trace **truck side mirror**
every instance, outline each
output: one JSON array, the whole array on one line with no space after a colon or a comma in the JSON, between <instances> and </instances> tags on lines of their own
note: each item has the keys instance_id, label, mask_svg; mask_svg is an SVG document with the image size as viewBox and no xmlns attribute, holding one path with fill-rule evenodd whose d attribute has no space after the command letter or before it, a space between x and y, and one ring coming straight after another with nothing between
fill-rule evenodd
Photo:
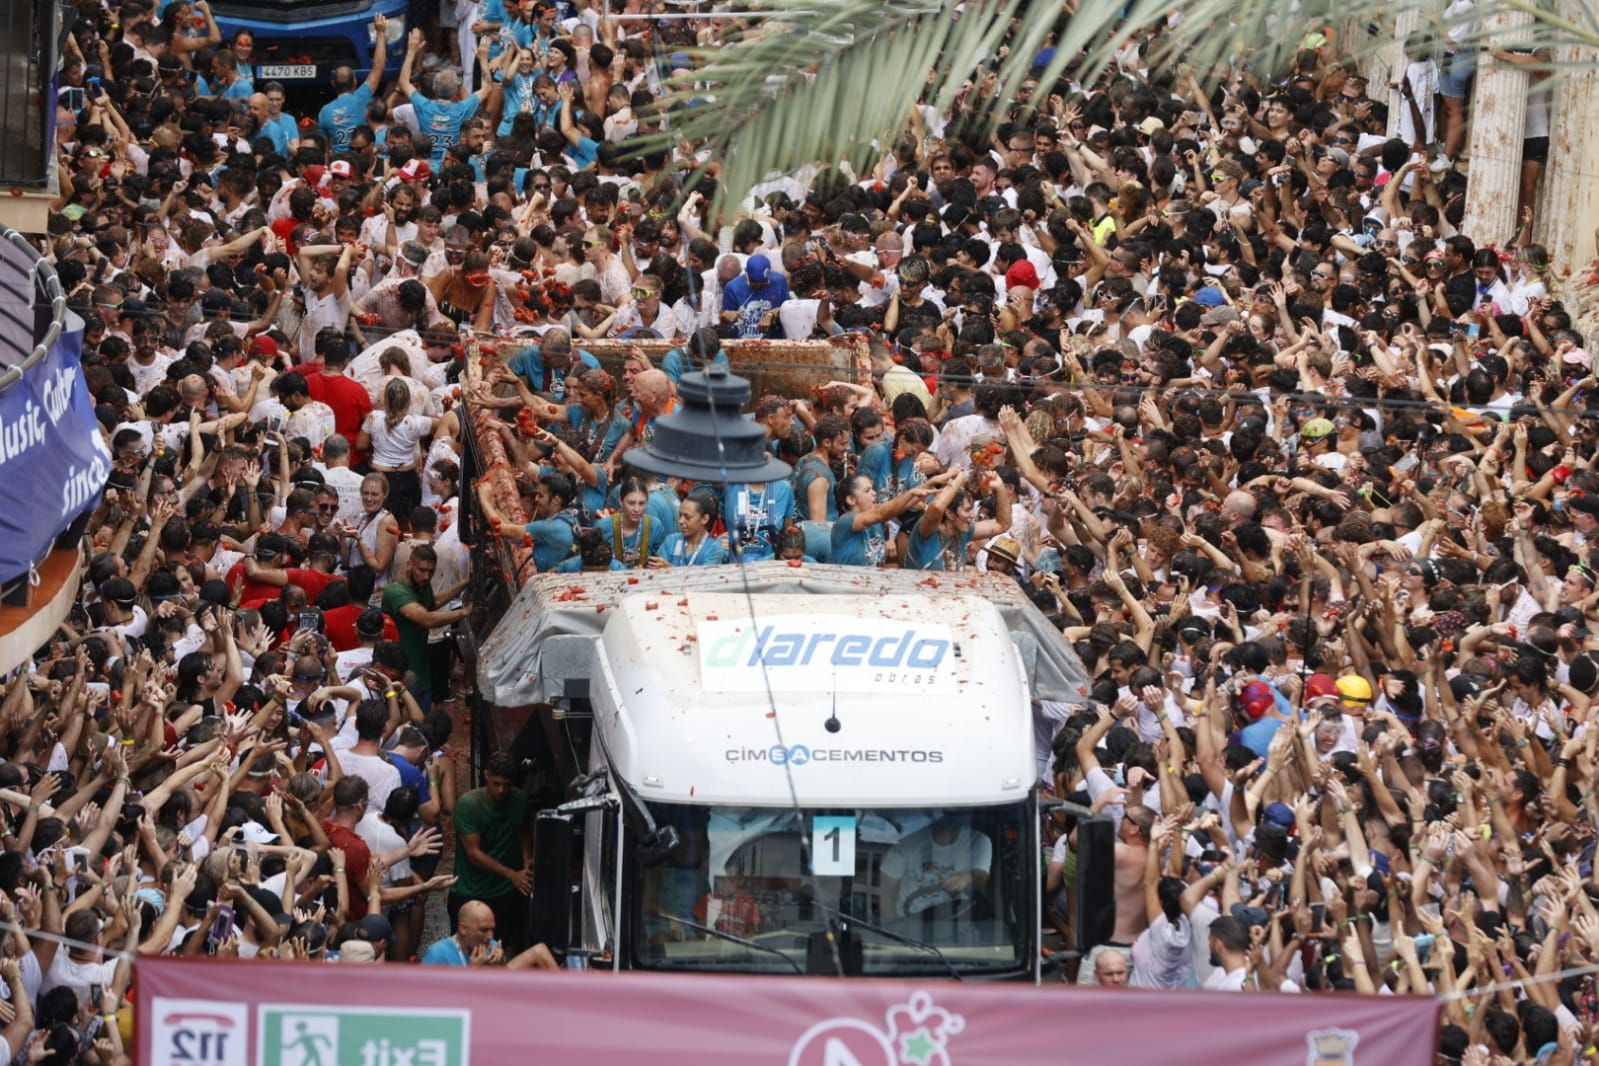
<instances>
[{"instance_id":1,"label":"truck side mirror","mask_svg":"<svg viewBox=\"0 0 1599 1066\"><path fill-rule=\"evenodd\" d=\"M667 825L659 827L642 837L639 847L639 857L641 864L647 867L657 865L679 850L681 843L680 835L674 826Z\"/></svg>"},{"instance_id":2,"label":"truck side mirror","mask_svg":"<svg viewBox=\"0 0 1599 1066\"><path fill-rule=\"evenodd\" d=\"M575 825L571 816L552 810L540 811L535 819L533 846L533 870L534 888L531 900L530 929L534 943L542 943L553 952L562 953L571 948L573 883L572 868L576 839Z\"/></svg>"}]
</instances>

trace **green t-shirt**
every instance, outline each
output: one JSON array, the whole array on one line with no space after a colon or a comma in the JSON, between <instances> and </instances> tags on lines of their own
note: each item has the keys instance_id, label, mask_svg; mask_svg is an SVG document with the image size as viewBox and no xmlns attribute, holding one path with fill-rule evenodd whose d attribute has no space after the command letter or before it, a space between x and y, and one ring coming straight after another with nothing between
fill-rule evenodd
<instances>
[{"instance_id":1,"label":"green t-shirt","mask_svg":"<svg viewBox=\"0 0 1599 1066\"><path fill-rule=\"evenodd\" d=\"M401 646L406 655L408 664L416 679L416 691L419 696L428 695L432 689L427 643L428 629L404 618L401 613L404 606L415 602L430 612L436 608L432 586L417 590L406 581L392 581L385 585L382 595L382 610L395 621Z\"/></svg>"},{"instance_id":2,"label":"green t-shirt","mask_svg":"<svg viewBox=\"0 0 1599 1066\"><path fill-rule=\"evenodd\" d=\"M474 834L480 838L480 845L487 855L511 869L520 869L525 861L521 846L521 833L529 825L530 803L527 792L512 788L504 805L494 806L483 789L474 790L459 798L454 815L454 827L456 839L454 873L458 879L450 891L456 896L474 899L493 899L513 892L513 885L506 879L472 864L468 857L464 842L467 835Z\"/></svg>"}]
</instances>

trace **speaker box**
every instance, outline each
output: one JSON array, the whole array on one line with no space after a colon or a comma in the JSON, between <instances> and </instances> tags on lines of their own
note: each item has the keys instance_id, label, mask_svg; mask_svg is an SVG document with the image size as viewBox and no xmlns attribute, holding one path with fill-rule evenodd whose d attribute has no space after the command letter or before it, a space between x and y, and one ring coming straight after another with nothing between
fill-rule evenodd
<instances>
[{"instance_id":1,"label":"speaker box","mask_svg":"<svg viewBox=\"0 0 1599 1066\"><path fill-rule=\"evenodd\" d=\"M1075 892L1076 908L1074 923L1077 950L1086 954L1090 949L1111 939L1115 928L1116 906L1114 887L1115 820L1107 815L1097 815L1079 821L1077 831Z\"/></svg>"}]
</instances>

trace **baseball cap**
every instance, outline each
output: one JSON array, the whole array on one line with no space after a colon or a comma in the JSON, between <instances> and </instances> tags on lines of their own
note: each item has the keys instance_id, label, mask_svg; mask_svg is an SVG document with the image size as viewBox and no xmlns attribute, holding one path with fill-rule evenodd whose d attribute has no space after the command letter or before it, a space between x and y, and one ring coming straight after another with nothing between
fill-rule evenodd
<instances>
[{"instance_id":1,"label":"baseball cap","mask_svg":"<svg viewBox=\"0 0 1599 1066\"><path fill-rule=\"evenodd\" d=\"M376 962L376 953L371 943L360 940L347 940L341 945L339 953L339 962L344 963L369 964Z\"/></svg>"},{"instance_id":2,"label":"baseball cap","mask_svg":"<svg viewBox=\"0 0 1599 1066\"><path fill-rule=\"evenodd\" d=\"M1144 136L1152 136L1154 133L1165 129L1165 124L1162 119L1156 116L1150 116L1141 121L1137 128Z\"/></svg>"},{"instance_id":3,"label":"baseball cap","mask_svg":"<svg viewBox=\"0 0 1599 1066\"><path fill-rule=\"evenodd\" d=\"M750 257L746 265L746 271L750 284L761 285L768 281L770 274L770 261L765 255L757 254Z\"/></svg>"},{"instance_id":4,"label":"baseball cap","mask_svg":"<svg viewBox=\"0 0 1599 1066\"><path fill-rule=\"evenodd\" d=\"M368 914L360 920L359 925L361 940L368 942L385 942L393 939L393 932L391 922L381 914Z\"/></svg>"},{"instance_id":5,"label":"baseball cap","mask_svg":"<svg viewBox=\"0 0 1599 1066\"><path fill-rule=\"evenodd\" d=\"M1022 259L1012 264L1006 272L1005 279L1007 287L1024 287L1030 289L1038 289L1040 284L1036 270L1030 261Z\"/></svg>"},{"instance_id":6,"label":"baseball cap","mask_svg":"<svg viewBox=\"0 0 1599 1066\"><path fill-rule=\"evenodd\" d=\"M243 823L240 828L240 836L246 843L255 844L272 844L277 842L279 837L257 821L251 820Z\"/></svg>"},{"instance_id":7,"label":"baseball cap","mask_svg":"<svg viewBox=\"0 0 1599 1066\"><path fill-rule=\"evenodd\" d=\"M1295 824L1295 816L1292 808L1282 802L1275 802L1268 805L1263 812L1264 820L1278 825L1286 832L1292 834Z\"/></svg>"},{"instance_id":8,"label":"baseball cap","mask_svg":"<svg viewBox=\"0 0 1599 1066\"><path fill-rule=\"evenodd\" d=\"M412 159L402 166L397 173L400 179L406 181L427 181L431 176L431 167L427 161L419 159Z\"/></svg>"},{"instance_id":9,"label":"baseball cap","mask_svg":"<svg viewBox=\"0 0 1599 1066\"><path fill-rule=\"evenodd\" d=\"M1321 439L1330 435L1335 431L1335 426L1330 420L1323 418L1316 418L1308 421L1301 427L1301 436L1306 439L1315 440Z\"/></svg>"},{"instance_id":10,"label":"baseball cap","mask_svg":"<svg viewBox=\"0 0 1599 1066\"><path fill-rule=\"evenodd\" d=\"M1194 297L1195 302L1204 307L1211 308L1221 306L1226 302L1221 290L1208 285L1198 290Z\"/></svg>"},{"instance_id":11,"label":"baseball cap","mask_svg":"<svg viewBox=\"0 0 1599 1066\"><path fill-rule=\"evenodd\" d=\"M263 335L258 335L251 340L249 351L250 355L262 355L275 358L279 353L278 345L273 338Z\"/></svg>"},{"instance_id":12,"label":"baseball cap","mask_svg":"<svg viewBox=\"0 0 1599 1066\"><path fill-rule=\"evenodd\" d=\"M1305 692L1307 700L1330 696L1335 696L1339 694L1336 682L1332 676L1325 673L1318 672L1310 676L1306 681Z\"/></svg>"},{"instance_id":13,"label":"baseball cap","mask_svg":"<svg viewBox=\"0 0 1599 1066\"><path fill-rule=\"evenodd\" d=\"M354 173L353 168L347 160L336 160L329 165L328 172L331 176L346 178L353 177Z\"/></svg>"},{"instance_id":14,"label":"baseball cap","mask_svg":"<svg viewBox=\"0 0 1599 1066\"><path fill-rule=\"evenodd\" d=\"M1240 706L1251 720L1259 720L1276 703L1269 685L1256 680L1245 686L1240 696Z\"/></svg>"}]
</instances>

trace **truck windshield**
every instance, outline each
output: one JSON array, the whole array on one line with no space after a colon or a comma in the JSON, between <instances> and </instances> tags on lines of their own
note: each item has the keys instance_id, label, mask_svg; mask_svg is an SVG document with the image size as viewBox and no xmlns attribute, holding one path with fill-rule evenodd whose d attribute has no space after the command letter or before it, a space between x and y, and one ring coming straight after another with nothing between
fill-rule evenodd
<instances>
[{"instance_id":1,"label":"truck windshield","mask_svg":"<svg viewBox=\"0 0 1599 1066\"><path fill-rule=\"evenodd\" d=\"M835 972L832 951L823 937L831 918L844 941L839 960L848 974L892 975L1019 972L1030 964L1037 851L1030 844L1028 803L979 808L779 809L650 804L656 823L676 828L682 844L663 861L637 869L632 948L634 966L647 969L762 972ZM811 841L817 873L807 872L802 844Z\"/></svg>"}]
</instances>

